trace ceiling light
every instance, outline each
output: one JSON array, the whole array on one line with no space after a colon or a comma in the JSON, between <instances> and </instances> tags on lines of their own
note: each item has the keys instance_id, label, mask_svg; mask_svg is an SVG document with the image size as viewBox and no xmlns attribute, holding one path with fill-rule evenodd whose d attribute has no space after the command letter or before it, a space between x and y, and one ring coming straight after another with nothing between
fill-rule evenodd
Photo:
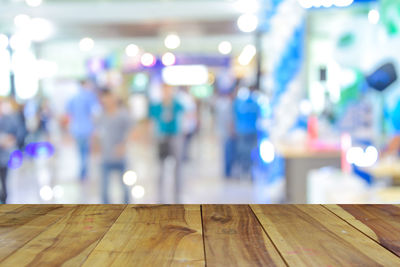
<instances>
[{"instance_id":1,"label":"ceiling light","mask_svg":"<svg viewBox=\"0 0 400 267\"><path fill-rule=\"evenodd\" d=\"M203 85L207 83L209 75L207 67L203 65L177 65L175 66L171 66L163 68L162 75L163 81L167 84L176 86L181 85Z\"/></svg>"},{"instance_id":2,"label":"ceiling light","mask_svg":"<svg viewBox=\"0 0 400 267\"><path fill-rule=\"evenodd\" d=\"M31 20L29 16L25 14L20 14L14 17L14 23L17 28L24 28L28 26Z\"/></svg>"},{"instance_id":3,"label":"ceiling light","mask_svg":"<svg viewBox=\"0 0 400 267\"><path fill-rule=\"evenodd\" d=\"M227 41L224 41L219 44L218 49L220 53L226 55L230 53L231 53L232 49L232 47L231 43Z\"/></svg>"},{"instance_id":4,"label":"ceiling light","mask_svg":"<svg viewBox=\"0 0 400 267\"><path fill-rule=\"evenodd\" d=\"M79 47L81 51L86 52L87 52L93 49L94 45L94 43L93 39L87 37L82 39L81 39L79 43Z\"/></svg>"},{"instance_id":5,"label":"ceiling light","mask_svg":"<svg viewBox=\"0 0 400 267\"><path fill-rule=\"evenodd\" d=\"M176 60L176 58L174 54L170 52L165 53L162 57L162 63L166 66L170 66L175 64Z\"/></svg>"},{"instance_id":6,"label":"ceiling light","mask_svg":"<svg viewBox=\"0 0 400 267\"><path fill-rule=\"evenodd\" d=\"M29 6L33 7L37 7L41 5L42 4L42 0L25 0L26 4Z\"/></svg>"},{"instance_id":7,"label":"ceiling light","mask_svg":"<svg viewBox=\"0 0 400 267\"><path fill-rule=\"evenodd\" d=\"M139 51L139 47L137 45L133 44L129 44L126 48L125 51L126 55L130 57L134 57L138 55Z\"/></svg>"},{"instance_id":8,"label":"ceiling light","mask_svg":"<svg viewBox=\"0 0 400 267\"><path fill-rule=\"evenodd\" d=\"M133 171L130 170L130 171L125 172L123 176L123 181L126 185L131 186L135 184L137 180L137 174Z\"/></svg>"},{"instance_id":9,"label":"ceiling light","mask_svg":"<svg viewBox=\"0 0 400 267\"><path fill-rule=\"evenodd\" d=\"M165 38L164 42L165 46L169 49L175 49L179 47L181 42L179 36L175 34L170 34Z\"/></svg>"},{"instance_id":10,"label":"ceiling light","mask_svg":"<svg viewBox=\"0 0 400 267\"><path fill-rule=\"evenodd\" d=\"M32 40L37 42L41 42L47 39L54 33L54 29L53 24L49 21L45 19L41 18L34 18L30 21L29 26L29 33L31 37Z\"/></svg>"},{"instance_id":11,"label":"ceiling light","mask_svg":"<svg viewBox=\"0 0 400 267\"><path fill-rule=\"evenodd\" d=\"M238 18L237 23L238 28L243 32L250 33L248 32L252 32L256 30L258 26L258 17L254 14L243 14Z\"/></svg>"},{"instance_id":12,"label":"ceiling light","mask_svg":"<svg viewBox=\"0 0 400 267\"><path fill-rule=\"evenodd\" d=\"M15 50L26 50L30 48L31 42L30 38L26 35L21 33L16 33L11 37L9 42L12 49Z\"/></svg>"}]
</instances>

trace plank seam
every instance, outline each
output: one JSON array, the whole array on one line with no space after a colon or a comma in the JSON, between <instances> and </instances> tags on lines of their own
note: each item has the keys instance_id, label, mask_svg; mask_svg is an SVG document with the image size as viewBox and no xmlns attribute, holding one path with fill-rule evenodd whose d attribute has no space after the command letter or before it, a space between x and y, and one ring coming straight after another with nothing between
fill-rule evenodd
<instances>
[{"instance_id":1,"label":"plank seam","mask_svg":"<svg viewBox=\"0 0 400 267\"><path fill-rule=\"evenodd\" d=\"M124 209L121 210L121 212L116 218L105 233L102 236L98 241L95 247L88 254L84 260L81 264L80 266L83 266L89 257L96 249L100 243L104 238L105 236L110 230L115 223L126 209L129 206L126 204Z\"/></svg>"},{"instance_id":2,"label":"plank seam","mask_svg":"<svg viewBox=\"0 0 400 267\"><path fill-rule=\"evenodd\" d=\"M30 242L41 234L45 231L50 227L57 223L68 214L63 214L65 215L60 216L60 218L47 226L41 231L36 235L24 243L18 248L16 249L11 253L1 260L0 263L4 261L8 258L14 254L29 243ZM23 206L29 206L29 204L25 205ZM76 207L78 206L74 205L76 209ZM44 216L48 214L47 212ZM29 220L28 224L30 222ZM44 215L39 215L42 216ZM21 226L22 227L25 225Z\"/></svg>"},{"instance_id":3,"label":"plank seam","mask_svg":"<svg viewBox=\"0 0 400 267\"><path fill-rule=\"evenodd\" d=\"M325 206L326 205L321 204L320 205L331 213L333 214L340 219L345 222L353 228L357 230L357 231L361 233L368 238L376 243L380 246L394 255L399 258L400 258L397 254L392 251L381 244L376 240L371 237L356 227L340 216ZM367 227L369 228L368 225Z\"/></svg>"},{"instance_id":4,"label":"plank seam","mask_svg":"<svg viewBox=\"0 0 400 267\"><path fill-rule=\"evenodd\" d=\"M205 246L205 234L204 236L205 232L204 229L203 212L203 204L201 204L200 207L201 218L202 230L202 235L203 245L204 257L205 267L207 267L206 249Z\"/></svg>"},{"instance_id":5,"label":"plank seam","mask_svg":"<svg viewBox=\"0 0 400 267\"><path fill-rule=\"evenodd\" d=\"M263 225L260 221L258 217L255 212L251 206L252 205L248 205L249 208L252 213L261 227L268 238L271 242L275 249L276 250L286 266L289 266L289 264L288 264L283 256L280 251L275 244L272 239L267 232Z\"/></svg>"}]
</instances>

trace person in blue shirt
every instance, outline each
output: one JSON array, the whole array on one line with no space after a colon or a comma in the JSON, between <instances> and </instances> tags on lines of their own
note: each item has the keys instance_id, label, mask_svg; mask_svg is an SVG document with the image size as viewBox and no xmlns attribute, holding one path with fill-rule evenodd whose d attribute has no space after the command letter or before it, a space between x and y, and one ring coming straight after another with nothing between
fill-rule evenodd
<instances>
[{"instance_id":1,"label":"person in blue shirt","mask_svg":"<svg viewBox=\"0 0 400 267\"><path fill-rule=\"evenodd\" d=\"M0 204L6 204L7 196L7 185L8 165L12 151L14 150L17 144L18 125L12 113L11 109L11 105L7 99L0 98Z\"/></svg>"},{"instance_id":2,"label":"person in blue shirt","mask_svg":"<svg viewBox=\"0 0 400 267\"><path fill-rule=\"evenodd\" d=\"M99 103L96 94L93 92L89 81L84 80L80 82L79 92L70 99L67 105L67 110L70 120L70 132L75 139L77 144L80 157L80 178L82 182L87 178L88 166L88 160L90 152L90 142L94 126L93 118L95 110L99 108Z\"/></svg>"},{"instance_id":3,"label":"person in blue shirt","mask_svg":"<svg viewBox=\"0 0 400 267\"><path fill-rule=\"evenodd\" d=\"M236 98L233 105L234 117L235 130L237 137L237 165L238 163L241 178L250 178L252 169L252 153L257 146L257 121L260 115L260 107L254 94L250 89L243 87L238 90Z\"/></svg>"},{"instance_id":4,"label":"person in blue shirt","mask_svg":"<svg viewBox=\"0 0 400 267\"><path fill-rule=\"evenodd\" d=\"M175 190L174 194L175 202L179 202L180 187L181 157L181 132L180 123L181 115L184 110L183 106L177 99L175 93L174 88L168 85L164 85L162 89L162 101L159 103L154 103L150 105L150 117L154 120L156 129L156 134L158 141L158 153L160 165L159 185L159 196L160 202L165 201L163 193L165 172L166 170L165 165L166 159L170 157L175 160L174 179L175 177Z\"/></svg>"}]
</instances>

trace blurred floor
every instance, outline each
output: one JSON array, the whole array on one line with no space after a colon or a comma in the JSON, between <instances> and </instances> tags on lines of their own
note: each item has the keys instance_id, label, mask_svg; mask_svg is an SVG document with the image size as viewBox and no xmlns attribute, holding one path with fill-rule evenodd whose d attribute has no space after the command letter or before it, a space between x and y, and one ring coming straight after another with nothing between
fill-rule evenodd
<instances>
[{"instance_id":1,"label":"blurred floor","mask_svg":"<svg viewBox=\"0 0 400 267\"><path fill-rule=\"evenodd\" d=\"M55 142L56 153L51 159L25 161L21 168L11 171L9 178L9 203L100 203L100 162L99 155L92 154L90 162L89 179L83 183L79 181L78 176L79 161L77 151L73 141L68 137ZM227 181L221 177L220 145L210 129L205 129L194 138L191 148L191 159L183 166L183 183L180 198L182 203L253 203L257 200L254 195L253 187L250 182L233 180ZM140 198L131 197L131 203L157 203L158 199L156 186L157 182L158 168L156 150L153 140L148 140L148 127L145 126L135 132L128 148L128 169L135 171L138 177L136 184L144 187L146 193ZM122 193L117 180L119 177L113 176L111 183L111 203L122 203ZM165 190L168 203L173 203L172 178L167 174L167 181Z\"/></svg>"}]
</instances>

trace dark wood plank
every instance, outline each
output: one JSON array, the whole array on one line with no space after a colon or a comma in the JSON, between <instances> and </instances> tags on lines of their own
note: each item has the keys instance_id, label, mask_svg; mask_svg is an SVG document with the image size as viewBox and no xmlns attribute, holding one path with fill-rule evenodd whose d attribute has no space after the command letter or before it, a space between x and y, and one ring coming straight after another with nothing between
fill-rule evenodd
<instances>
[{"instance_id":1,"label":"dark wood plank","mask_svg":"<svg viewBox=\"0 0 400 267\"><path fill-rule=\"evenodd\" d=\"M23 246L33 238L37 236L47 228L59 220L68 212L73 209L73 206L57 205L0 205L0 262L17 250Z\"/></svg>"},{"instance_id":2,"label":"dark wood plank","mask_svg":"<svg viewBox=\"0 0 400 267\"><path fill-rule=\"evenodd\" d=\"M62 211L63 215L61 219L58 220L49 226L41 225L42 232L16 251L4 259L1 263L2 266L78 266L82 264L90 253L124 209L126 205L78 205ZM48 207L36 208L31 207L34 212L40 213L41 209L46 210ZM17 223L24 218L17 214L16 219L11 223ZM41 222L46 223L50 216L41 216Z\"/></svg>"},{"instance_id":3,"label":"dark wood plank","mask_svg":"<svg viewBox=\"0 0 400 267\"><path fill-rule=\"evenodd\" d=\"M285 260L291 266L400 266L400 259L392 253L372 240L325 208L320 205L251 205L258 218Z\"/></svg>"},{"instance_id":4,"label":"dark wood plank","mask_svg":"<svg viewBox=\"0 0 400 267\"><path fill-rule=\"evenodd\" d=\"M85 262L84 266L160 266L204 266L204 254L202 236L201 214L199 205L129 205L114 224Z\"/></svg>"},{"instance_id":5,"label":"dark wood plank","mask_svg":"<svg viewBox=\"0 0 400 267\"><path fill-rule=\"evenodd\" d=\"M203 205L202 210L204 234L204 238L207 266L285 266L284 262L265 233L248 205Z\"/></svg>"},{"instance_id":6,"label":"dark wood plank","mask_svg":"<svg viewBox=\"0 0 400 267\"><path fill-rule=\"evenodd\" d=\"M378 242L383 246L391 251L400 257L400 207L393 205L325 205L325 207L370 237Z\"/></svg>"}]
</instances>

